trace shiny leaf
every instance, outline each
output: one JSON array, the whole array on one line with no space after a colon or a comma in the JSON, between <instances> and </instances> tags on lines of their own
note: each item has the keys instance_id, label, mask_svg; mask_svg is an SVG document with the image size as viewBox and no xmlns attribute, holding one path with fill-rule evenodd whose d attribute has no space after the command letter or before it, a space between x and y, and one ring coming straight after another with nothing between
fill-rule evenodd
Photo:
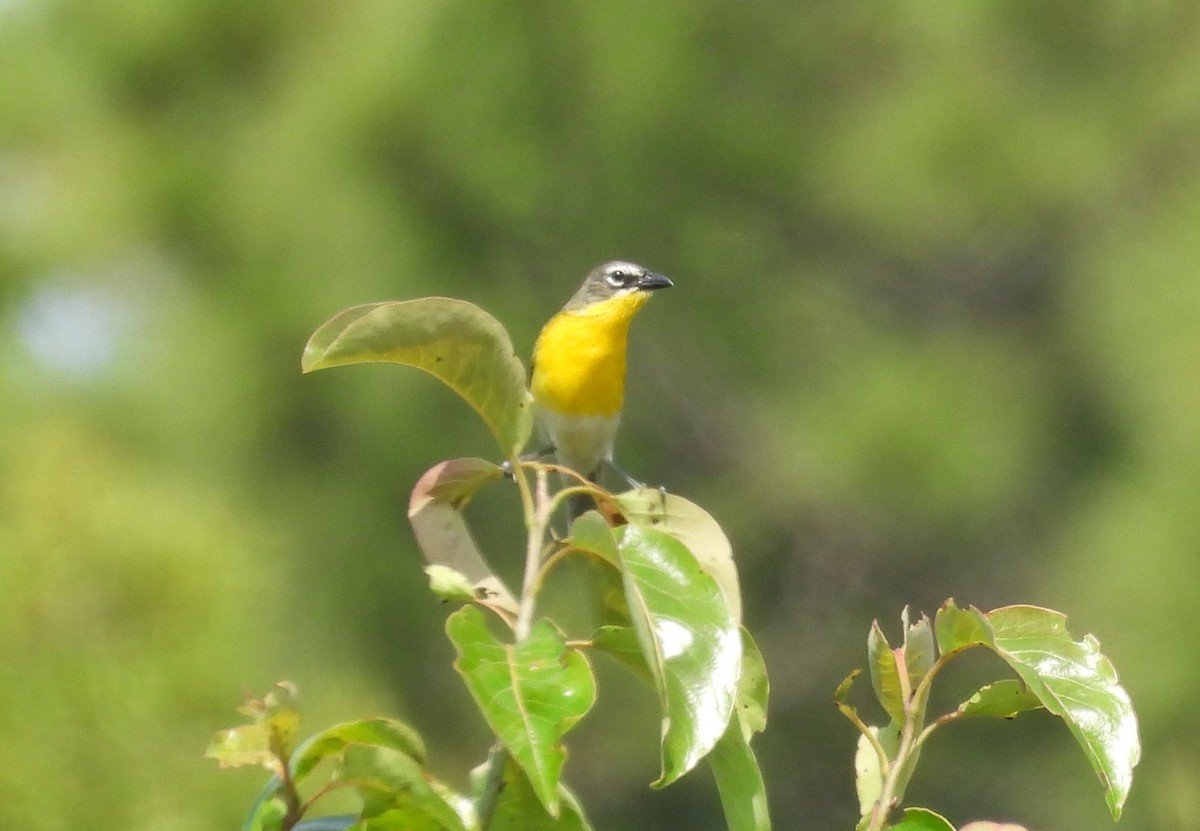
<instances>
[{"instance_id":1,"label":"shiny leaf","mask_svg":"<svg viewBox=\"0 0 1200 831\"><path fill-rule=\"evenodd\" d=\"M383 362L403 364L426 371L448 385L478 412L494 435L506 457L515 458L529 438L532 424L532 411L525 370L505 329L495 318L470 302L455 299L431 297L413 300L376 303L347 308L319 327L311 336L303 351L302 368L304 372L342 365Z\"/></svg>"},{"instance_id":2,"label":"shiny leaf","mask_svg":"<svg viewBox=\"0 0 1200 831\"><path fill-rule=\"evenodd\" d=\"M1141 756L1137 722L1128 693L1120 686L1113 664L1100 652L1099 642L1090 634L1076 643L1065 627L1066 616L1056 611L1030 606L1005 607L983 614L974 609L960 610L950 600L939 610L935 624L940 646L946 653L976 644L990 648L1010 666L1043 707L1066 722L1104 786L1107 804L1114 818L1118 818L1132 782L1132 773Z\"/></svg>"},{"instance_id":3,"label":"shiny leaf","mask_svg":"<svg viewBox=\"0 0 1200 831\"><path fill-rule=\"evenodd\" d=\"M738 574L730 542L716 520L706 511L684 498L655 489L642 488L617 495L615 500L629 523L650 527L674 537L686 547L706 571L718 584L737 623L741 623L741 599Z\"/></svg>"},{"instance_id":4,"label":"shiny leaf","mask_svg":"<svg viewBox=\"0 0 1200 831\"><path fill-rule=\"evenodd\" d=\"M1064 720L1082 748L1105 788L1107 802L1114 819L1118 818L1132 782L1132 773L1140 758L1140 744L1136 717L1128 694L1119 683L1115 667L1101 652L1098 640L1090 634L1075 642L1066 628L1066 616L1055 611L1031 606L1011 606L990 611L986 616L994 632L994 649L1016 672L1046 709Z\"/></svg>"},{"instance_id":5,"label":"shiny leaf","mask_svg":"<svg viewBox=\"0 0 1200 831\"><path fill-rule=\"evenodd\" d=\"M742 657L742 645L738 625L717 583L678 540L662 532L635 524L619 528L618 537L626 599L644 659L654 680L663 714L662 775L653 785L663 787L693 768L719 741L730 718L736 696Z\"/></svg>"},{"instance_id":6,"label":"shiny leaf","mask_svg":"<svg viewBox=\"0 0 1200 831\"><path fill-rule=\"evenodd\" d=\"M585 657L576 650L567 650L562 634L547 620L537 621L526 639L515 645L500 642L492 635L481 612L474 606L461 608L447 619L447 633L459 653L455 664L488 724L529 778L531 785L550 816L557 816L560 808L559 779L566 754L559 740L592 706L595 696L594 678Z\"/></svg>"}]
</instances>

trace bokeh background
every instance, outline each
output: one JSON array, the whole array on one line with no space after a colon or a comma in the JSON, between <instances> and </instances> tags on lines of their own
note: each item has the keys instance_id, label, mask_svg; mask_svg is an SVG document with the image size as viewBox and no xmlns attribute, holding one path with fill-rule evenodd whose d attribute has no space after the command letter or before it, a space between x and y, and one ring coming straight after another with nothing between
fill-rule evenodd
<instances>
[{"instance_id":1,"label":"bokeh background","mask_svg":"<svg viewBox=\"0 0 1200 831\"><path fill-rule=\"evenodd\" d=\"M472 412L425 375L386 366L299 375L305 337L333 312L354 303L440 294L471 298L506 323L521 353L590 267L613 256L638 260L677 280L637 320L620 457L628 468L711 509L732 537L743 571L746 615L773 673L772 723L757 745L779 828L851 828L857 815L850 767L856 735L829 704L834 686L863 659L872 618L896 638L901 607L933 612L947 596L985 608L1024 601L1067 611L1076 637L1093 631L1116 664L1141 716L1145 752L1121 828L1191 829L1200 801L1200 622L1200 11L1191 2L1041 3L629 2L472 1L0 0L0 825L28 829L233 829L262 780L254 771L220 771L200 753L243 696L285 677L300 684L308 730L379 712L409 718L431 743L434 771L459 786L488 743L457 677L403 512L410 486L441 458L496 453ZM983 816L1067 831L1110 827L1100 787L1063 725L1035 713L1011 723L962 725L932 742L909 796L960 823ZM722 828L718 802L704 771L655 793L657 723L649 698L604 664L601 706L577 733L567 772L598 828ZM516 560L515 500L498 489L473 515L497 561ZM950 695L995 666L984 661L947 680Z\"/></svg>"}]
</instances>

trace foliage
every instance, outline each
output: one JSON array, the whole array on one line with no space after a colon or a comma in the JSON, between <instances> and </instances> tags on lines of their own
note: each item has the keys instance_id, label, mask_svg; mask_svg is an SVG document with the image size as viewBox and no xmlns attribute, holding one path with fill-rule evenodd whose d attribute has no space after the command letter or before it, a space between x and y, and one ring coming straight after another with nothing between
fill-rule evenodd
<instances>
[{"instance_id":1,"label":"foliage","mask_svg":"<svg viewBox=\"0 0 1200 831\"><path fill-rule=\"evenodd\" d=\"M741 623L732 548L710 516L676 496L633 494L618 497L557 466L517 457L529 436L529 401L523 370L500 323L464 300L431 299L358 307L339 314L312 335L301 362L305 371L358 362L394 362L426 370L460 394L488 425L508 461L503 469L474 458L443 462L421 478L413 492L409 514L429 563L431 587L442 599L468 603L448 617L445 631L459 654L455 665L497 740L479 793L440 801L435 793L453 793L441 782L421 805L410 804L415 781L433 781L422 769L423 754L401 729L405 744L388 768L364 774L371 790L362 793L361 827L373 827L401 811L407 822L449 829L450 803L469 806L460 821L487 830L510 822L558 828L587 827L580 808L561 780L566 754L560 740L591 708L597 692L587 649L609 651L653 684L662 714L662 774L654 784L661 788L687 773L722 744L715 771L732 830L768 830L764 785L748 741L765 723L767 684L763 663ZM247 706L255 723L220 734L208 752L224 764L261 763L275 772L247 821L248 829L294 829L312 804L299 796L300 781L313 770L312 747L338 759L333 785L317 792L318 797L346 782L363 791L353 745L316 738L305 745L310 756L292 754L293 707L270 698ZM548 573L570 556L592 557L620 578L625 601L613 603L602 627L583 640L572 639L555 623L534 613ZM515 596L489 568L461 513L479 488L501 478L514 481L520 493L528 535L523 585ZM578 520L565 540L550 538L550 520L564 499L579 491L592 494L610 521L591 511ZM490 610L511 629L511 641L496 638L479 608ZM547 481L553 470L583 482L550 494ZM512 803L525 790L536 798ZM338 727L338 736L358 727Z\"/></svg>"},{"instance_id":2,"label":"foliage","mask_svg":"<svg viewBox=\"0 0 1200 831\"><path fill-rule=\"evenodd\" d=\"M670 785L709 757L730 831L770 831L765 784L749 741L766 726L768 681L762 656L741 623L737 576L730 545L713 517L680 497L647 489L614 496L574 471L518 455L528 437L529 398L508 336L491 316L464 300L430 299L358 307L337 315L310 337L301 365L308 371L357 362L392 362L422 368L462 395L490 428L507 460L503 468L475 458L443 462L421 478L412 494L409 515L429 564L430 588L438 597L461 605L446 621L446 633L458 653L455 665L496 741L470 795L459 794L427 772L424 742L404 723L379 718L342 724L295 746L298 717L293 686L285 683L242 708L252 723L218 733L207 753L224 766L260 764L273 774L244 822L246 831L427 828L436 831L507 828L590 829L577 799L562 780L567 751L561 740L592 709L598 692L588 651L608 652L656 690L661 716L661 774L652 786ZM890 723L868 727L845 700L857 671L838 686L836 706L862 732L856 762L862 831L893 829L955 831L946 819L926 809L908 808L895 826L888 823L915 770L921 748L935 729L963 716L1011 717L1042 706L1066 721L1104 783L1114 820L1120 815L1141 750L1130 700L1093 637L1073 643L1059 613L1033 607L1008 607L985 614L946 602L932 625L925 616L911 626L904 610L904 644L893 651L876 622L868 640L872 685ZM489 567L468 529L462 511L481 486L508 478L519 488L528 536L521 591L515 596ZM591 558L623 586L623 598L603 597L604 617L583 639L571 638L554 620L537 612L548 573L573 555ZM948 660L974 646L986 646L1005 660L1021 679L985 685L952 711L926 724L931 683ZM360 795L359 814L303 819L323 797L347 786ZM550 534L555 511L577 494L593 496L599 508L575 519L565 539ZM306 799L299 787L322 762L333 762L329 782ZM566 486L552 496L547 482L552 471L563 476ZM508 637L496 637L483 609L508 628ZM612 579L599 581L592 591L603 594Z\"/></svg>"},{"instance_id":3,"label":"foliage","mask_svg":"<svg viewBox=\"0 0 1200 831\"><path fill-rule=\"evenodd\" d=\"M676 279L678 291L635 336L619 455L625 466L704 505L735 542L747 620L772 668L772 734L755 744L778 820L803 817L815 828L848 827L857 816L841 752L844 728L827 695L862 642L861 621L959 596L986 610L1022 601L1070 610L1073 630L1098 632L1138 705L1146 754L1121 823L1149 831L1189 828L1200 797L1200 727L1191 704L1200 640L1196 615L1200 434L1195 355L1200 353L1198 16L1193 3L866 5L835 3L463 3L7 0L0 4L0 577L5 597L0 821L24 829L229 828L245 808L249 777L224 775L195 756L197 726L222 724L234 684L261 692L278 676L299 682L311 726L363 712L402 712L438 750L431 766L448 777L474 763L483 727L449 663L435 601L412 576L413 541L397 531L397 493L439 458L497 455L460 401L413 374L365 367L299 379L291 356L328 312L370 300L436 294L469 297L498 314L526 358L537 329L592 263L618 256L652 263ZM1031 828L1089 831L1108 822L1089 764L1035 715L942 731L909 795L954 817L1018 813ZM701 782L647 791L659 770L642 737L657 730L656 701L605 683L606 695L571 737L577 791L598 824L630 828L659 814L694 828L713 811ZM514 547L514 488L487 486L469 508L494 563ZM990 749L986 774L960 764L982 739Z\"/></svg>"},{"instance_id":4,"label":"foliage","mask_svg":"<svg viewBox=\"0 0 1200 831\"><path fill-rule=\"evenodd\" d=\"M948 600L931 623L925 616L910 625L907 609L902 616L904 643L892 649L877 622L872 626L868 642L871 679L877 701L890 718L885 726L867 726L845 699L857 672L848 677L836 692L837 707L861 732L856 763L858 793L862 815L859 829L883 829L893 807L901 802L923 746L936 729L966 716L1012 719L1022 712L1043 708L1065 721L1100 778L1113 819L1119 819L1141 751L1136 719L1127 692L1118 684L1115 671L1091 635L1075 643L1065 629L1065 617L1056 611L1026 606L1001 608L984 614L975 609L962 610ZM985 684L949 712L931 719L928 710L933 680L956 655L975 646L984 646L999 655L1019 677ZM909 808L895 829L954 829L945 819L923 809Z\"/></svg>"}]
</instances>

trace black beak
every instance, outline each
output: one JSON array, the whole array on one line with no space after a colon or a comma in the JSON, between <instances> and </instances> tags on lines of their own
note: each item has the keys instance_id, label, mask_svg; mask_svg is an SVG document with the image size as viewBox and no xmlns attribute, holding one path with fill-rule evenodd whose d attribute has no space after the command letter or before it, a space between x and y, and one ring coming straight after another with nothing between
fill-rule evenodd
<instances>
[{"instance_id":1,"label":"black beak","mask_svg":"<svg viewBox=\"0 0 1200 831\"><path fill-rule=\"evenodd\" d=\"M652 291L673 286L673 282L666 276L658 273L650 272L644 272L637 281L637 289L645 291Z\"/></svg>"}]
</instances>

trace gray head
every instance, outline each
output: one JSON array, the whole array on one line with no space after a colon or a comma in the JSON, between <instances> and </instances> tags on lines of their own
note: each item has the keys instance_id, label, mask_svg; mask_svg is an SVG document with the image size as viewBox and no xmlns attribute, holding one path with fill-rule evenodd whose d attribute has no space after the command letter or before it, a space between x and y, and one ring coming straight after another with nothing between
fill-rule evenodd
<instances>
[{"instance_id":1,"label":"gray head","mask_svg":"<svg viewBox=\"0 0 1200 831\"><path fill-rule=\"evenodd\" d=\"M664 275L651 271L640 265L626 261L614 260L598 266L589 273L576 293L567 304L565 308L569 310L576 310L592 304L625 295L644 294L648 297L651 292L674 285L672 281Z\"/></svg>"}]
</instances>

